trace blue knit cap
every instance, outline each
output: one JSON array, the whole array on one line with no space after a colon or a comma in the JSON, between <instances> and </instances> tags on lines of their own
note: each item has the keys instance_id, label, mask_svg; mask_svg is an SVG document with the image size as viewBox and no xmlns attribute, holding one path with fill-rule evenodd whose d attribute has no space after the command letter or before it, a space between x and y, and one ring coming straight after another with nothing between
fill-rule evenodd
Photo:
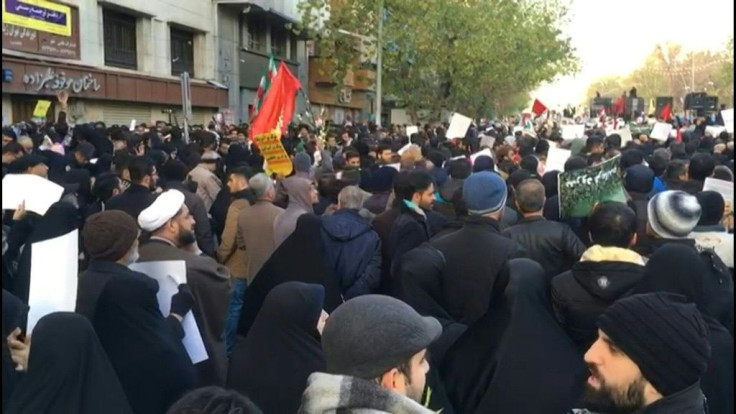
<instances>
[{"instance_id":1,"label":"blue knit cap","mask_svg":"<svg viewBox=\"0 0 736 414\"><path fill-rule=\"evenodd\" d=\"M507 186L503 179L498 175L492 172L486 171L475 173L466 179L463 185L463 198L470 214L479 216L499 211L504 208L507 196Z\"/></svg>"}]
</instances>

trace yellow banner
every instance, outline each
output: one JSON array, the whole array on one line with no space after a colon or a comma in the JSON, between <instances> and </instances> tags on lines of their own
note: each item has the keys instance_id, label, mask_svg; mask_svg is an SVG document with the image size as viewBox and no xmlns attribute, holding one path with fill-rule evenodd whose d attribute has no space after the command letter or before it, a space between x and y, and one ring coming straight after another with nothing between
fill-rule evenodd
<instances>
[{"instance_id":1,"label":"yellow banner","mask_svg":"<svg viewBox=\"0 0 736 414\"><path fill-rule=\"evenodd\" d=\"M67 6L43 0L2 0L2 20L4 24L9 24L63 36L71 36L72 32L72 21L71 8Z\"/></svg>"},{"instance_id":2,"label":"yellow banner","mask_svg":"<svg viewBox=\"0 0 736 414\"><path fill-rule=\"evenodd\" d=\"M45 100L39 100L37 103L33 112L33 117L36 118L46 118L49 109L51 104L51 101Z\"/></svg>"},{"instance_id":3,"label":"yellow banner","mask_svg":"<svg viewBox=\"0 0 736 414\"><path fill-rule=\"evenodd\" d=\"M292 173L292 162L285 150L281 142L281 135L279 130L273 130L271 132L254 136L254 140L267 164L268 172L279 174L285 177Z\"/></svg>"}]
</instances>

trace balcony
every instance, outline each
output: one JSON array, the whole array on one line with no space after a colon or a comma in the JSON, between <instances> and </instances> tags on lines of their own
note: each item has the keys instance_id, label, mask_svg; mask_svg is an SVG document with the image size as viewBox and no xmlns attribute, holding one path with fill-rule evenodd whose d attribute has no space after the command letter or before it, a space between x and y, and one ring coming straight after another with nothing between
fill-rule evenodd
<instances>
[{"instance_id":1,"label":"balcony","mask_svg":"<svg viewBox=\"0 0 736 414\"><path fill-rule=\"evenodd\" d=\"M323 85L333 85L337 83L334 77L334 67L331 61L327 59L311 58L309 62L309 79L316 84Z\"/></svg>"},{"instance_id":2,"label":"balcony","mask_svg":"<svg viewBox=\"0 0 736 414\"><path fill-rule=\"evenodd\" d=\"M360 69L355 72L354 79L354 84L353 89L357 91L369 91L373 90L376 76L376 72L372 70L368 69Z\"/></svg>"}]
</instances>

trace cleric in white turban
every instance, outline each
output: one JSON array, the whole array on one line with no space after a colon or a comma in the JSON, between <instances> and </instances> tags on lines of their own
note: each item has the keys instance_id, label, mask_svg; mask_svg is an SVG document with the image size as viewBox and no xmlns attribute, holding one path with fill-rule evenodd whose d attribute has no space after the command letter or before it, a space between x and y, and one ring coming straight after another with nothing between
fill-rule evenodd
<instances>
[{"instance_id":1,"label":"cleric in white turban","mask_svg":"<svg viewBox=\"0 0 736 414\"><path fill-rule=\"evenodd\" d=\"M170 220L178 215L184 204L185 197L179 190L168 190L159 195L153 203L147 208L141 212L138 218L138 224L144 231L153 232L159 229L163 226Z\"/></svg>"}]
</instances>

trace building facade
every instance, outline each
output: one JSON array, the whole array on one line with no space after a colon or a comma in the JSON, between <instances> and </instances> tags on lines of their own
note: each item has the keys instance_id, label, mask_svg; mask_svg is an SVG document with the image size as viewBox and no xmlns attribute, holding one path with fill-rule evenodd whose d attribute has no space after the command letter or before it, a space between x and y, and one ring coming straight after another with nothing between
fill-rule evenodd
<instances>
[{"instance_id":1,"label":"building facade","mask_svg":"<svg viewBox=\"0 0 736 414\"><path fill-rule=\"evenodd\" d=\"M249 122L249 117L261 79L268 66L269 59L272 55L277 65L283 61L294 75L298 78L305 90L308 84L308 60L305 38L294 33L294 29L300 19L296 0L257 0L249 1L227 0L214 0L217 18L215 22L218 48L217 57L217 73L218 81L228 87L228 103L232 111L230 115L235 122ZM307 109L305 95L300 93L297 97L296 114L302 113Z\"/></svg>"},{"instance_id":2,"label":"building facade","mask_svg":"<svg viewBox=\"0 0 736 414\"><path fill-rule=\"evenodd\" d=\"M372 119L371 114L375 113L374 106L375 97L374 88L376 73L376 64L375 55L366 50L359 37L355 36L356 40L356 48L360 48L359 60L355 62L342 80L336 79L330 58L319 53L319 49L311 44L308 48L309 54L309 76L308 91L313 113L317 114L322 113L323 119L328 119L337 124L341 124L347 121L360 122Z\"/></svg>"},{"instance_id":3,"label":"building facade","mask_svg":"<svg viewBox=\"0 0 736 414\"><path fill-rule=\"evenodd\" d=\"M21 25L6 24L5 13L3 20L3 82L2 95L3 123L29 120L38 99L53 100L60 90L69 92L69 116L76 122L104 121L108 124L128 124L134 119L137 123L161 120L179 124L183 121L180 74L188 71L191 77L192 123L206 123L218 111L231 111L227 89L217 81L216 5L210 0L80 0L48 1L40 0L39 5L61 5L63 10L60 14L71 23L71 36L55 34Z\"/></svg>"}]
</instances>

